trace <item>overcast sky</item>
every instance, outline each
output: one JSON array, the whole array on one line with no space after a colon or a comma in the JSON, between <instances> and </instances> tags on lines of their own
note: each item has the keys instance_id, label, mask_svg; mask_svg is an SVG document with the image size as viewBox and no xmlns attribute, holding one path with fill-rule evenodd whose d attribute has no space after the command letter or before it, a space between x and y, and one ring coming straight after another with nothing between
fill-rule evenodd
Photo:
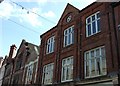
<instances>
[{"instance_id":1,"label":"overcast sky","mask_svg":"<svg viewBox=\"0 0 120 86\"><path fill-rule=\"evenodd\" d=\"M55 26L60 18L67 4L68 3L69 3L81 10L82 9L88 5L95 1L96 0L65 0L29 0L5 0L1 3L0 4L0 56L4 57L4 56L9 54L9 50L11 45L14 44L19 48L20 44L22 40L23 39L24 39L29 42L38 45L40 45L40 35L44 33L48 30ZM34 14L35 12L37 14ZM34 13L32 13L33 11Z\"/></svg>"}]
</instances>

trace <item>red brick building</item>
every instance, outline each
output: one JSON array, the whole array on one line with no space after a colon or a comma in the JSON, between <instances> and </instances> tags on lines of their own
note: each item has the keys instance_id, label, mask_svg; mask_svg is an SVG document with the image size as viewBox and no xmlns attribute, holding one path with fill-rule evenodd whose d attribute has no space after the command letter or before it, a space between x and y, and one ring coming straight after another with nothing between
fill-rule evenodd
<instances>
[{"instance_id":1,"label":"red brick building","mask_svg":"<svg viewBox=\"0 0 120 86\"><path fill-rule=\"evenodd\" d=\"M69 4L68 3L57 25L42 35L40 36L41 40L40 53L38 71L38 75L37 82L38 84L47 85L53 85L58 86L56 85L66 86L70 85L73 86L78 85L82 85L86 86L90 85L111 84L109 85L113 86L113 84L117 84L119 79L118 76L118 68L120 68L119 64L120 54L120 20L119 16L120 8L119 2L117 3L102 3L94 2L85 8L81 10L80 10Z\"/></svg>"}]
</instances>

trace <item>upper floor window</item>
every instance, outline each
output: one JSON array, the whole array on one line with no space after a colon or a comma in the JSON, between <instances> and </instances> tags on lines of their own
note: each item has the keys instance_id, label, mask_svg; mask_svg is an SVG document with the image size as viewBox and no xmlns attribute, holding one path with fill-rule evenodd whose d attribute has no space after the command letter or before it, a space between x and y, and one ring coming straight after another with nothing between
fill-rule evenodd
<instances>
[{"instance_id":1,"label":"upper floor window","mask_svg":"<svg viewBox=\"0 0 120 86\"><path fill-rule=\"evenodd\" d=\"M53 70L54 64L52 63L45 65L43 69L43 70L42 83L45 84L52 84L53 78Z\"/></svg>"},{"instance_id":2,"label":"upper floor window","mask_svg":"<svg viewBox=\"0 0 120 86\"><path fill-rule=\"evenodd\" d=\"M96 13L86 18L86 36L88 37L97 33L101 31L100 26L100 12L96 12Z\"/></svg>"},{"instance_id":3,"label":"upper floor window","mask_svg":"<svg viewBox=\"0 0 120 86\"><path fill-rule=\"evenodd\" d=\"M16 66L15 71L17 71L21 69L22 65L23 57L23 53L20 53L18 56L16 63Z\"/></svg>"},{"instance_id":4,"label":"upper floor window","mask_svg":"<svg viewBox=\"0 0 120 86\"><path fill-rule=\"evenodd\" d=\"M20 69L22 65L22 60L20 58L16 63L16 70L15 68L16 71L20 70Z\"/></svg>"},{"instance_id":5,"label":"upper floor window","mask_svg":"<svg viewBox=\"0 0 120 86\"><path fill-rule=\"evenodd\" d=\"M64 47L69 45L73 44L74 40L74 26L69 27L68 29L64 30Z\"/></svg>"},{"instance_id":6,"label":"upper floor window","mask_svg":"<svg viewBox=\"0 0 120 86\"><path fill-rule=\"evenodd\" d=\"M105 47L104 46L90 50L86 52L85 51L84 58L84 64L85 68L84 66L85 70L85 78L89 78L94 77L105 75L107 71L106 70L106 60L105 51Z\"/></svg>"},{"instance_id":7,"label":"upper floor window","mask_svg":"<svg viewBox=\"0 0 120 86\"><path fill-rule=\"evenodd\" d=\"M20 75L18 73L16 76L15 74L12 82L13 85L15 85L19 83L19 79Z\"/></svg>"},{"instance_id":8,"label":"upper floor window","mask_svg":"<svg viewBox=\"0 0 120 86\"><path fill-rule=\"evenodd\" d=\"M10 75L12 67L11 63L10 65L9 63L7 66L6 64L5 71L5 76L6 76Z\"/></svg>"},{"instance_id":9,"label":"upper floor window","mask_svg":"<svg viewBox=\"0 0 120 86\"><path fill-rule=\"evenodd\" d=\"M30 84L32 81L33 69L33 64L29 64L31 65L28 65L27 70L26 80L26 84Z\"/></svg>"},{"instance_id":10,"label":"upper floor window","mask_svg":"<svg viewBox=\"0 0 120 86\"><path fill-rule=\"evenodd\" d=\"M61 80L62 82L71 81L73 80L73 56L66 58L62 60L62 71Z\"/></svg>"},{"instance_id":11,"label":"upper floor window","mask_svg":"<svg viewBox=\"0 0 120 86\"><path fill-rule=\"evenodd\" d=\"M47 46L46 53L48 54L54 52L54 44L55 40L54 39L55 37L54 36L50 38L47 40Z\"/></svg>"}]
</instances>

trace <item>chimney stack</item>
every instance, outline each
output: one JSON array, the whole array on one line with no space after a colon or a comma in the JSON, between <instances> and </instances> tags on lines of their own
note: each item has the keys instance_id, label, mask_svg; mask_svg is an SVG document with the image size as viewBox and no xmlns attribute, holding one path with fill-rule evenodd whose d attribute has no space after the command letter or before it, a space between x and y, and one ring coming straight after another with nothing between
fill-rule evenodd
<instances>
[{"instance_id":1,"label":"chimney stack","mask_svg":"<svg viewBox=\"0 0 120 86\"><path fill-rule=\"evenodd\" d=\"M7 58L14 58L16 54L16 50L17 48L15 44L11 46L10 47L9 57Z\"/></svg>"}]
</instances>

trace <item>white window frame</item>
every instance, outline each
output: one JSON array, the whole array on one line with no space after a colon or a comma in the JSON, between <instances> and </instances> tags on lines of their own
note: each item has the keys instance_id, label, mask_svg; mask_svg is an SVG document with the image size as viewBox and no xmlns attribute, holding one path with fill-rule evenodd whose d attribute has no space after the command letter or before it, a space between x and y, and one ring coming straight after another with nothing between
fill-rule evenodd
<instances>
[{"instance_id":1,"label":"white window frame","mask_svg":"<svg viewBox=\"0 0 120 86\"><path fill-rule=\"evenodd\" d=\"M103 46L87 51L84 53L84 71L85 71L85 74L84 75L85 75L85 78L93 78L94 77L102 76L107 74L107 67L106 67L106 56L105 55L102 55L102 53L103 52L102 49L104 49L104 54L105 54L105 46ZM91 71L92 71L92 66L93 66L92 63L93 60L94 60L94 64L95 64L94 66L95 66L95 75L92 75L92 72ZM102 60L104 59L105 62L104 62L105 64L104 65L105 65L105 72L104 73L102 67L103 67L103 63L102 63L103 62ZM100 68L97 67L98 66L97 64L97 59L99 59L100 62L100 64L99 64L100 66L99 66ZM93 57L91 57L92 54L91 53L92 51L94 51L94 58ZM89 65L88 69L89 73L88 73L88 76L87 73L86 73L87 71L86 71L87 70L87 65ZM99 50L100 53L99 53L99 56L97 56L97 52L96 51ZM101 74L98 73L98 70ZM87 53L89 57L87 57ZM89 63L87 64L87 63ZM97 69L99 69L97 70Z\"/></svg>"},{"instance_id":2,"label":"white window frame","mask_svg":"<svg viewBox=\"0 0 120 86\"><path fill-rule=\"evenodd\" d=\"M38 62L39 56L37 56L37 59L33 62L36 63L36 70L35 68L36 72L35 70L35 75L34 84L36 81L37 74L38 66Z\"/></svg>"},{"instance_id":3,"label":"white window frame","mask_svg":"<svg viewBox=\"0 0 120 86\"><path fill-rule=\"evenodd\" d=\"M64 47L65 47L74 43L74 25L64 30ZM70 32L69 33L69 31L70 31Z\"/></svg>"},{"instance_id":4,"label":"white window frame","mask_svg":"<svg viewBox=\"0 0 120 86\"><path fill-rule=\"evenodd\" d=\"M61 78L61 82L66 82L74 80L73 79L73 56L69 56L71 57L68 57L62 60L62 67ZM68 78L67 76L68 74ZM64 62L65 62L65 63L64 64ZM71 78L70 79L70 77L71 77Z\"/></svg>"},{"instance_id":5,"label":"white window frame","mask_svg":"<svg viewBox=\"0 0 120 86\"><path fill-rule=\"evenodd\" d=\"M54 46L55 40L55 36L50 37L47 41L47 43L46 54L48 54L54 52Z\"/></svg>"},{"instance_id":6,"label":"white window frame","mask_svg":"<svg viewBox=\"0 0 120 86\"><path fill-rule=\"evenodd\" d=\"M86 37L88 37L98 33L101 32L100 26L98 29L98 20L100 22L100 15L99 18L97 18L97 14L99 13L100 14L100 11L99 11L95 13L86 18ZM93 32L93 24L92 26L93 22L95 22L95 24L96 30L95 28L96 32L94 34ZM89 33L88 29L88 25L90 25L91 29L91 34L89 36L88 32ZM92 20L92 16L95 16L95 20ZM90 19L90 22L88 24L87 20ZM100 24L101 23L99 23L99 24Z\"/></svg>"},{"instance_id":7,"label":"white window frame","mask_svg":"<svg viewBox=\"0 0 120 86\"><path fill-rule=\"evenodd\" d=\"M25 83L27 84L30 84L30 80L32 80L33 77L34 77L34 84L36 81L37 72L38 66L38 60L39 56L37 56L37 59L33 61L32 61L25 65L25 68L27 68L26 73L26 78L25 81L26 79ZM34 64L36 63L35 75L33 76L34 75L33 74L30 76L28 74L29 71L28 70L29 67L32 66L31 70L32 72L32 74L34 70L33 71L34 67ZM28 78L30 77L30 79ZM25 73L25 70L24 71Z\"/></svg>"},{"instance_id":8,"label":"white window frame","mask_svg":"<svg viewBox=\"0 0 120 86\"><path fill-rule=\"evenodd\" d=\"M53 73L54 67L54 63L52 63L45 65L43 68L42 83L43 84L52 84L53 82ZM50 82L49 83L49 81L50 81Z\"/></svg>"},{"instance_id":9,"label":"white window frame","mask_svg":"<svg viewBox=\"0 0 120 86\"><path fill-rule=\"evenodd\" d=\"M30 84L30 81L32 81L32 77L33 73L34 62L30 62L29 64L24 67L28 69L27 70L26 73L27 71L26 76L26 84ZM31 71L31 76L30 74ZM30 70L29 71L29 69L30 69Z\"/></svg>"}]
</instances>

